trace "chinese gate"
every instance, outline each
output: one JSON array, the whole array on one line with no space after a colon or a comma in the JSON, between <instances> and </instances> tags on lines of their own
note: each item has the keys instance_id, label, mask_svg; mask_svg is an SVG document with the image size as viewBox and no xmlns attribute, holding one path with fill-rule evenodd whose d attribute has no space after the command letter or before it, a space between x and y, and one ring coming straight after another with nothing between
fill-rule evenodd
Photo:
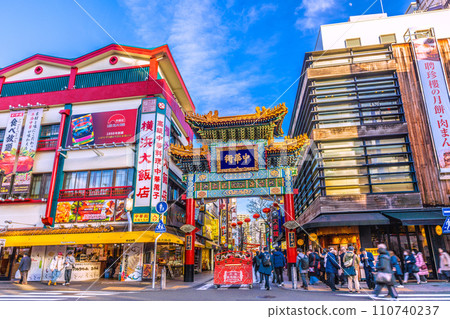
<instances>
[{"instance_id":1,"label":"chinese gate","mask_svg":"<svg viewBox=\"0 0 450 319\"><path fill-rule=\"evenodd\" d=\"M194 149L192 145L185 146L171 145L170 154L182 171L187 182L186 203L186 225L191 225L186 227L185 250L184 281L191 283L194 279L194 255L195 229L195 200L204 199L234 197L265 196L283 196L286 223L295 222L293 178L296 174L296 164L300 153L307 142L307 136L301 136L278 141L274 139L283 136L282 125L283 120L288 111L284 103L272 108L256 107L256 113L238 116L219 117L217 111L205 115L191 114L186 115L186 122L190 125L203 147ZM296 264L296 239L295 230L286 228L287 260L289 264Z\"/></svg>"}]
</instances>

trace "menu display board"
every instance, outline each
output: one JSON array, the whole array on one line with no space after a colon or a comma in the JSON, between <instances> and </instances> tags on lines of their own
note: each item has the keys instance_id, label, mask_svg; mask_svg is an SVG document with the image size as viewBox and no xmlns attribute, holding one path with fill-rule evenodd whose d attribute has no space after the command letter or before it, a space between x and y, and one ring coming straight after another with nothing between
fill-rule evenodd
<instances>
[{"instance_id":1,"label":"menu display board","mask_svg":"<svg viewBox=\"0 0 450 319\"><path fill-rule=\"evenodd\" d=\"M83 201L61 202L58 203L56 212L55 223L69 223L80 222L103 221L107 222L118 221L126 221L127 219L124 200L108 199L103 200L87 200Z\"/></svg>"}]
</instances>

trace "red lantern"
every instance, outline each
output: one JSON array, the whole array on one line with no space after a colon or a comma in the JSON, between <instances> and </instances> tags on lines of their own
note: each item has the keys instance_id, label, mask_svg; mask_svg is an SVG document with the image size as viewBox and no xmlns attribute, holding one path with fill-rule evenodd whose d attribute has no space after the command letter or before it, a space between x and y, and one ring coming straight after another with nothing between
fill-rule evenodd
<instances>
[{"instance_id":1,"label":"red lantern","mask_svg":"<svg viewBox=\"0 0 450 319\"><path fill-rule=\"evenodd\" d=\"M271 209L269 208L265 208L261 211L264 211L262 212L266 214L270 213Z\"/></svg>"},{"instance_id":2,"label":"red lantern","mask_svg":"<svg viewBox=\"0 0 450 319\"><path fill-rule=\"evenodd\" d=\"M261 215L257 213L256 212L253 216L254 219L258 219L260 216Z\"/></svg>"},{"instance_id":3,"label":"red lantern","mask_svg":"<svg viewBox=\"0 0 450 319\"><path fill-rule=\"evenodd\" d=\"M237 223L240 227L243 223L243 222L239 220Z\"/></svg>"},{"instance_id":4,"label":"red lantern","mask_svg":"<svg viewBox=\"0 0 450 319\"><path fill-rule=\"evenodd\" d=\"M247 217L247 218L244 219L245 222L248 223L252 220L251 219Z\"/></svg>"},{"instance_id":5,"label":"red lantern","mask_svg":"<svg viewBox=\"0 0 450 319\"><path fill-rule=\"evenodd\" d=\"M225 226L220 227L223 229L224 229L227 227Z\"/></svg>"},{"instance_id":6,"label":"red lantern","mask_svg":"<svg viewBox=\"0 0 450 319\"><path fill-rule=\"evenodd\" d=\"M232 224L231 222L231 225L233 228L237 226L237 224L233 222Z\"/></svg>"}]
</instances>

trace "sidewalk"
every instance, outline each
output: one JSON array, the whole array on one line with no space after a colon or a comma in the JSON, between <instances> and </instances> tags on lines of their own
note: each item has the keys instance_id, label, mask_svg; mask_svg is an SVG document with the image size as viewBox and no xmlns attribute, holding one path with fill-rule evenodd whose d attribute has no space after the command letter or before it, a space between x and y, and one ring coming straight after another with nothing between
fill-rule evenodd
<instances>
[{"instance_id":1,"label":"sidewalk","mask_svg":"<svg viewBox=\"0 0 450 319\"><path fill-rule=\"evenodd\" d=\"M437 280L430 280L425 284L418 284L414 281L409 282L406 284L404 284L404 288L396 288L399 293L405 292L406 293L414 292L431 293L437 292L450 293L450 283L445 281ZM312 286L309 284L307 292L316 291L318 292L331 291L331 289L321 281ZM285 280L284 284L281 288L292 290L292 281ZM339 292L344 293L348 292L347 285L342 286L342 288L340 284L335 287L339 289ZM371 291L373 290L368 290L366 283L364 281L360 283L361 290ZM300 282L297 282L297 290L303 291L307 291L302 288L300 288L302 284L301 279ZM287 279L287 276L284 277Z\"/></svg>"},{"instance_id":2,"label":"sidewalk","mask_svg":"<svg viewBox=\"0 0 450 319\"><path fill-rule=\"evenodd\" d=\"M97 281L72 282L69 286L64 286L59 282L55 287L54 285L48 286L46 282L28 282L28 285L24 285L18 284L18 280L10 281L0 281L0 291L11 290L43 290L50 291L54 290L81 291L85 290L106 291L131 291L152 290L152 281L128 282L101 278ZM182 277L175 279L168 279L166 283L166 290L171 290L191 288L201 285L213 279L213 274L212 270L207 272L203 272L194 276L194 282L184 282ZM156 281L155 286L156 290L159 290L161 286L160 281Z\"/></svg>"}]
</instances>

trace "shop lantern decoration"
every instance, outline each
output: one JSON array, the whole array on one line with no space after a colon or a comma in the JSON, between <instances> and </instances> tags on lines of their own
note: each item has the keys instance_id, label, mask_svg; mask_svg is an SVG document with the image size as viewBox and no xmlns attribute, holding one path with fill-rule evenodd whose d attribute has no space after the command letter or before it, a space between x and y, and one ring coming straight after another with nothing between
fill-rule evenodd
<instances>
[{"instance_id":1,"label":"shop lantern decoration","mask_svg":"<svg viewBox=\"0 0 450 319\"><path fill-rule=\"evenodd\" d=\"M232 224L231 222L231 225L233 228L237 226L237 224L233 222Z\"/></svg>"},{"instance_id":2,"label":"shop lantern decoration","mask_svg":"<svg viewBox=\"0 0 450 319\"><path fill-rule=\"evenodd\" d=\"M248 223L252 220L251 219L247 217L247 218L244 219L244 222ZM259 217L259 216L258 215L258 217Z\"/></svg>"},{"instance_id":3,"label":"shop lantern decoration","mask_svg":"<svg viewBox=\"0 0 450 319\"><path fill-rule=\"evenodd\" d=\"M243 223L243 222L239 220L238 222L237 220L237 225L241 226Z\"/></svg>"},{"instance_id":4,"label":"shop lantern decoration","mask_svg":"<svg viewBox=\"0 0 450 319\"><path fill-rule=\"evenodd\" d=\"M258 219L260 216L261 215L257 213L256 212L253 216L254 219Z\"/></svg>"},{"instance_id":5,"label":"shop lantern decoration","mask_svg":"<svg viewBox=\"0 0 450 319\"><path fill-rule=\"evenodd\" d=\"M271 209L269 208L265 208L261 211L264 211L262 212L266 214L270 213Z\"/></svg>"}]
</instances>

